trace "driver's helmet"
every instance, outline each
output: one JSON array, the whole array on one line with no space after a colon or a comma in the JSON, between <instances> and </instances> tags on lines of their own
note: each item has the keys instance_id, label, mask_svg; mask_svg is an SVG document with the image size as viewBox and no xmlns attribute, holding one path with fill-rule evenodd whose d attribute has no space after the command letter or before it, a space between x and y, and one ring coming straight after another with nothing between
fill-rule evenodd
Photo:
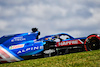
<instances>
[{"instance_id":1,"label":"driver's helmet","mask_svg":"<svg viewBox=\"0 0 100 67\"><path fill-rule=\"evenodd\" d=\"M54 38L61 38L59 37L61 36L58 35L54 36Z\"/></svg>"}]
</instances>

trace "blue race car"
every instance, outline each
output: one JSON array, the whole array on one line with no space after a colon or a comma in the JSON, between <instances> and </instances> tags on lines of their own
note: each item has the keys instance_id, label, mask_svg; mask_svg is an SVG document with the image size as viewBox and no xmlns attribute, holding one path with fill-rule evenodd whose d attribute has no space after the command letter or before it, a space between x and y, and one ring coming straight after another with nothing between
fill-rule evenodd
<instances>
[{"instance_id":1,"label":"blue race car","mask_svg":"<svg viewBox=\"0 0 100 67\"><path fill-rule=\"evenodd\" d=\"M44 57L48 57L57 55L70 53L72 49L73 50L78 49L80 51L85 51L83 50L89 51L93 50L100 49L100 35L98 35L94 34L87 37L77 38L75 38L69 35L70 34L63 33L52 35L46 36L38 39L38 35L40 34L38 30L35 28L32 29L33 32L29 33L24 33L20 34L10 35L4 36L0 38L0 61L1 63L12 62L19 61L23 60L28 59L31 57L38 56Z\"/></svg>"}]
</instances>

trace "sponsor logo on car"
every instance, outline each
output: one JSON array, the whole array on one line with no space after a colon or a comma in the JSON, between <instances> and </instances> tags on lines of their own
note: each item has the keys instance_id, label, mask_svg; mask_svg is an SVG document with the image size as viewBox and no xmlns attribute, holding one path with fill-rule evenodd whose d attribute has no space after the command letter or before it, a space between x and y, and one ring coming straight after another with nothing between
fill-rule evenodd
<instances>
[{"instance_id":1,"label":"sponsor logo on car","mask_svg":"<svg viewBox=\"0 0 100 67\"><path fill-rule=\"evenodd\" d=\"M18 51L17 54L25 53L26 52L34 50L34 51L37 50L45 48L42 46L37 46L35 47L31 47Z\"/></svg>"},{"instance_id":2,"label":"sponsor logo on car","mask_svg":"<svg viewBox=\"0 0 100 67\"><path fill-rule=\"evenodd\" d=\"M23 41L27 39L23 37L15 37L10 41L12 42L19 41Z\"/></svg>"},{"instance_id":3,"label":"sponsor logo on car","mask_svg":"<svg viewBox=\"0 0 100 67\"><path fill-rule=\"evenodd\" d=\"M82 41L78 39L79 40L73 40L67 41L57 42L57 46L56 44L57 47L61 46L65 46L78 44L83 44L83 42Z\"/></svg>"},{"instance_id":4,"label":"sponsor logo on car","mask_svg":"<svg viewBox=\"0 0 100 67\"><path fill-rule=\"evenodd\" d=\"M9 47L9 49L16 49L24 47L24 44L20 44L18 45L14 45Z\"/></svg>"},{"instance_id":5,"label":"sponsor logo on car","mask_svg":"<svg viewBox=\"0 0 100 67\"><path fill-rule=\"evenodd\" d=\"M44 53L46 54L50 54L55 52L55 50L53 49L48 49L50 50L45 50Z\"/></svg>"}]
</instances>

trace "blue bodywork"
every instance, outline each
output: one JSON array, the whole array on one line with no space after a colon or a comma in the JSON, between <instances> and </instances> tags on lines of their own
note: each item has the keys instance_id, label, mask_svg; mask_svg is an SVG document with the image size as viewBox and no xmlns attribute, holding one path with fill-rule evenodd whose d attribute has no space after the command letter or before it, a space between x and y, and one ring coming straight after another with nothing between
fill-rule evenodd
<instances>
[{"instance_id":1,"label":"blue bodywork","mask_svg":"<svg viewBox=\"0 0 100 67\"><path fill-rule=\"evenodd\" d=\"M56 36L60 36L65 35L69 37L68 39L61 40L64 41L72 40L79 39L86 39L87 37L75 38L70 35L66 33L57 33L59 34L50 35L43 37L37 40L40 41L46 41L46 39L47 37L49 41L52 41L55 37Z\"/></svg>"},{"instance_id":2,"label":"blue bodywork","mask_svg":"<svg viewBox=\"0 0 100 67\"><path fill-rule=\"evenodd\" d=\"M46 43L46 41L54 41L52 40L56 37L54 36L62 36L63 35L69 37L67 39L61 40L63 41L67 41L77 39L86 39L86 37L80 38L75 38L69 35L70 34L62 33L51 35L46 36L39 39L36 39L38 35L38 31L34 33L27 33L17 34L4 36L0 38L0 62L2 62L2 63L6 61L7 62L11 62L24 60L25 59L21 57L32 55L41 54L43 50L44 52L44 49L45 51L44 46ZM46 39L47 38L49 39Z\"/></svg>"},{"instance_id":3,"label":"blue bodywork","mask_svg":"<svg viewBox=\"0 0 100 67\"><path fill-rule=\"evenodd\" d=\"M41 41L36 41L37 39L36 38L38 35L38 33L23 33L21 34L9 35L1 37L0 40L0 51L1 49L0 54L0 58L4 58L2 59L0 59L0 61L2 61L13 62L10 60L6 60L5 57L9 57L10 59L9 55L10 57L11 55L12 59L15 59L17 58L19 62L20 60L24 60L25 59L21 58L21 56L25 56L38 54L39 53L44 50L43 46L45 43ZM15 57L13 58L12 55L13 56ZM16 62L17 60L15 60Z\"/></svg>"},{"instance_id":4,"label":"blue bodywork","mask_svg":"<svg viewBox=\"0 0 100 67\"><path fill-rule=\"evenodd\" d=\"M40 40L45 41L45 38L50 38L50 40L54 39L55 37L55 36L59 35L57 36L65 35L69 36L70 41L72 39L73 39L75 38L70 35L65 33L57 33L59 34L50 35L43 37L37 40L42 41Z\"/></svg>"}]
</instances>

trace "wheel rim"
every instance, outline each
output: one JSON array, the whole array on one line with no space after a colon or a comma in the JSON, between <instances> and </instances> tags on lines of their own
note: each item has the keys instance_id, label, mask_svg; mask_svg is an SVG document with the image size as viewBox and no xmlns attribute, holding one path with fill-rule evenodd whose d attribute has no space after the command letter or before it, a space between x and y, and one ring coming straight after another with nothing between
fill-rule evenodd
<instances>
[{"instance_id":1,"label":"wheel rim","mask_svg":"<svg viewBox=\"0 0 100 67\"><path fill-rule=\"evenodd\" d=\"M87 46L89 49L90 50L96 50L100 48L99 44L99 40L95 37L88 39L87 43L86 41Z\"/></svg>"}]
</instances>

